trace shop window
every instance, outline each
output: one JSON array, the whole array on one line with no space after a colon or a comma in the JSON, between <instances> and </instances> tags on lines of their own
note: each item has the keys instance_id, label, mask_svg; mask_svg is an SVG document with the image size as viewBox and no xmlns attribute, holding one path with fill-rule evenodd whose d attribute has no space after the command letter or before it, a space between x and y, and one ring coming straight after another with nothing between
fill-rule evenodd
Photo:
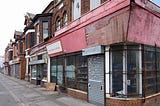
<instances>
[{"instance_id":1,"label":"shop window","mask_svg":"<svg viewBox=\"0 0 160 106\"><path fill-rule=\"evenodd\" d=\"M145 77L142 79L146 82L144 86L145 86L146 90L145 95L148 95L156 93L156 75L155 60L155 48L151 47L149 47L145 46L144 49L144 60L143 64L144 62Z\"/></svg>"},{"instance_id":2,"label":"shop window","mask_svg":"<svg viewBox=\"0 0 160 106\"><path fill-rule=\"evenodd\" d=\"M31 68L31 79L36 79L36 65L32 65Z\"/></svg>"},{"instance_id":3,"label":"shop window","mask_svg":"<svg viewBox=\"0 0 160 106\"><path fill-rule=\"evenodd\" d=\"M140 73L140 67L139 67L141 63L140 63L139 59L140 51L139 52L137 48L136 50L136 46L134 50L132 45L132 47L127 47L127 94L128 96L132 96L132 98L135 94L135 96L139 96L140 92L140 86L139 88L140 82L140 78L142 75L142 73Z\"/></svg>"},{"instance_id":4,"label":"shop window","mask_svg":"<svg viewBox=\"0 0 160 106\"><path fill-rule=\"evenodd\" d=\"M123 92L123 51L122 50L120 51L113 51L112 54L112 58L111 56L112 60L112 92L113 94L117 94L117 95L122 92Z\"/></svg>"},{"instance_id":5,"label":"shop window","mask_svg":"<svg viewBox=\"0 0 160 106\"><path fill-rule=\"evenodd\" d=\"M75 88L75 56L68 56L67 58L66 56L66 61L65 72L66 82L65 80L66 83L67 88L68 87Z\"/></svg>"},{"instance_id":6,"label":"shop window","mask_svg":"<svg viewBox=\"0 0 160 106\"><path fill-rule=\"evenodd\" d=\"M160 49L158 47L156 50L156 63L157 77L157 89L159 93L160 91Z\"/></svg>"},{"instance_id":7,"label":"shop window","mask_svg":"<svg viewBox=\"0 0 160 106\"><path fill-rule=\"evenodd\" d=\"M84 91L87 91L88 83L88 74L87 76L88 72L87 61L87 57L83 57L81 54L75 54L77 55L72 55L64 57L65 58L59 57L57 57L51 58L51 82L56 82L60 85L64 85L64 86L69 88L73 88ZM64 66L64 70L63 72L63 68ZM64 76L64 80L63 79ZM63 83L64 81L64 84Z\"/></svg>"},{"instance_id":8,"label":"shop window","mask_svg":"<svg viewBox=\"0 0 160 106\"><path fill-rule=\"evenodd\" d=\"M50 66L51 70L50 68L51 72L51 82L55 82L56 84L57 80L56 82L57 76L57 63L56 58L51 58L51 68Z\"/></svg>"},{"instance_id":9,"label":"shop window","mask_svg":"<svg viewBox=\"0 0 160 106\"><path fill-rule=\"evenodd\" d=\"M76 68L77 72L76 76L77 80L76 85L77 83L77 89L84 91L87 91L88 85L88 68L87 63L88 65L87 60L88 59L80 54L76 56Z\"/></svg>"},{"instance_id":10,"label":"shop window","mask_svg":"<svg viewBox=\"0 0 160 106\"><path fill-rule=\"evenodd\" d=\"M60 23L60 17L57 17L56 22L56 30L59 30L61 28Z\"/></svg>"},{"instance_id":11,"label":"shop window","mask_svg":"<svg viewBox=\"0 0 160 106\"><path fill-rule=\"evenodd\" d=\"M42 74L43 64L39 64L35 67L37 68L36 72L36 76L37 80L41 80L43 76Z\"/></svg>"},{"instance_id":12,"label":"shop window","mask_svg":"<svg viewBox=\"0 0 160 106\"><path fill-rule=\"evenodd\" d=\"M49 36L48 33L48 22L43 22L43 39L45 39Z\"/></svg>"},{"instance_id":13,"label":"shop window","mask_svg":"<svg viewBox=\"0 0 160 106\"><path fill-rule=\"evenodd\" d=\"M64 66L63 62L65 60L61 57L60 56L57 60L57 84L62 85L63 85L63 64Z\"/></svg>"},{"instance_id":14,"label":"shop window","mask_svg":"<svg viewBox=\"0 0 160 106\"><path fill-rule=\"evenodd\" d=\"M63 14L63 26L66 26L68 21L68 18L66 10Z\"/></svg>"},{"instance_id":15,"label":"shop window","mask_svg":"<svg viewBox=\"0 0 160 106\"><path fill-rule=\"evenodd\" d=\"M43 64L42 77L42 81L47 81L47 64Z\"/></svg>"},{"instance_id":16,"label":"shop window","mask_svg":"<svg viewBox=\"0 0 160 106\"><path fill-rule=\"evenodd\" d=\"M141 51L139 50L139 46L115 46L111 47L111 57L110 59L111 65L110 74L111 72L110 78L111 76L111 84L113 84L109 86L111 86L111 96L122 97L135 97L141 96L141 91L140 91L142 88L140 78L142 75L142 73L140 71L141 67L140 66L141 63L139 59L141 55L140 56Z\"/></svg>"}]
</instances>

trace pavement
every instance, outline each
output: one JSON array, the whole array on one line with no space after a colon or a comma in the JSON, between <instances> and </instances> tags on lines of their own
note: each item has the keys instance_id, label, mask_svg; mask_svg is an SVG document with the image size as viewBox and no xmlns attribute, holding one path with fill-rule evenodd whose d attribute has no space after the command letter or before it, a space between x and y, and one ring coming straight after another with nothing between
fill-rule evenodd
<instances>
[{"instance_id":1,"label":"pavement","mask_svg":"<svg viewBox=\"0 0 160 106\"><path fill-rule=\"evenodd\" d=\"M17 104L17 106L97 106L92 104L91 104L86 101L74 98L65 94L61 93L60 94L56 91L45 91L47 90L43 87L32 84L29 82L12 77L1 74L0 75L0 82L5 89L8 90L9 93Z\"/></svg>"}]
</instances>

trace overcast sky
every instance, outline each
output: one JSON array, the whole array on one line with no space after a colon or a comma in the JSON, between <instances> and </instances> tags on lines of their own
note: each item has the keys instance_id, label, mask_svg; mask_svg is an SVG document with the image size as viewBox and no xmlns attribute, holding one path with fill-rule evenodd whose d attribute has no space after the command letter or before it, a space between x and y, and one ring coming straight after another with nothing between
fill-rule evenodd
<instances>
[{"instance_id":1,"label":"overcast sky","mask_svg":"<svg viewBox=\"0 0 160 106\"><path fill-rule=\"evenodd\" d=\"M3 55L4 55L4 51L6 47L10 40L11 39L13 39L14 33L15 30L22 31L23 31L24 25L24 15L28 12L35 14L41 13L48 5L52 0L1 0L0 3L0 38L1 36L0 43L0 56Z\"/></svg>"}]
</instances>

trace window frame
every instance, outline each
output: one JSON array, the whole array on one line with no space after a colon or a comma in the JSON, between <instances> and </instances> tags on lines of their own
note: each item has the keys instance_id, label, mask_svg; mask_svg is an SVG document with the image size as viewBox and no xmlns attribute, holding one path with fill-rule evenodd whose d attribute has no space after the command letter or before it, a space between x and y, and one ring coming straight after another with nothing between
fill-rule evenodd
<instances>
[{"instance_id":1,"label":"window frame","mask_svg":"<svg viewBox=\"0 0 160 106\"><path fill-rule=\"evenodd\" d=\"M50 61L51 63L50 69L51 69L50 73L51 77L51 82L54 82L58 84L59 85L61 85L65 87L76 89L86 92L87 92L88 88L88 67L87 58L88 57L84 56L83 57L81 53L74 53L72 54L67 55L63 55L56 57L52 57ZM58 58L63 58L63 74L62 72L63 78L63 84L59 84L58 83L57 79L58 73ZM74 70L70 71L68 71L66 70L67 60L68 57L72 57L74 58L73 61L74 61L73 63L75 67ZM68 72L70 72L68 73L73 72L75 76L73 83L74 81L74 85L73 86L68 84L71 82L65 78L67 78L66 73ZM52 61L56 62L55 63L55 65L53 65L55 67L56 71L54 70L56 72L53 72L57 74L55 74L56 76L56 81L53 81L52 79ZM84 78L81 77L81 81L84 81L82 82L78 82L78 77L80 80L80 75L79 77L77 76L81 74L85 74ZM80 57L81 55L81 57L83 61L82 63L81 61L81 63L77 61L79 55ZM82 72L84 73L81 73Z\"/></svg>"},{"instance_id":2,"label":"window frame","mask_svg":"<svg viewBox=\"0 0 160 106\"><path fill-rule=\"evenodd\" d=\"M40 27L39 29L40 25L38 23L36 26L36 44L39 44L40 42Z\"/></svg>"},{"instance_id":3,"label":"window frame","mask_svg":"<svg viewBox=\"0 0 160 106\"><path fill-rule=\"evenodd\" d=\"M56 31L60 30L61 26L61 20L59 16L56 18Z\"/></svg>"},{"instance_id":4,"label":"window frame","mask_svg":"<svg viewBox=\"0 0 160 106\"><path fill-rule=\"evenodd\" d=\"M142 95L142 53L140 44L136 49L133 47L129 48L129 45L125 46L122 46L122 48L118 48L121 46L116 46L115 51L122 51L122 56L124 56L120 58L124 59L120 62L122 62L122 68L123 66L122 71L123 69L122 74L122 86L123 86L121 91L115 92L113 92L113 77L112 73L113 75L112 57L114 57L112 52L115 50L113 48L114 46L111 46L110 55L110 73L109 71L110 75L110 95L114 97L124 98L125 97L141 97ZM137 65L137 67L136 72L133 73L128 69L129 65L127 61L128 61L128 57L127 56L130 51L136 51L136 52L138 56L137 61L139 61L139 65ZM133 86L133 83L132 80L128 79L129 74L134 75L135 75L139 78L137 79L136 77L137 82L136 83L136 88L137 92L135 94L131 93L130 92L130 95L128 90L129 90L128 86ZM136 64L138 64L137 62ZM131 83L132 85L130 85Z\"/></svg>"},{"instance_id":5,"label":"window frame","mask_svg":"<svg viewBox=\"0 0 160 106\"><path fill-rule=\"evenodd\" d=\"M99 2L99 4L93 4L96 2L94 1L98 1L98 0L97 0L93 1L95 0L90 0L90 10L92 10L96 8L101 5L101 0L99 0Z\"/></svg>"},{"instance_id":6,"label":"window frame","mask_svg":"<svg viewBox=\"0 0 160 106\"><path fill-rule=\"evenodd\" d=\"M42 32L43 36L43 40L49 37L49 22L47 21L43 21L42 24L42 28L43 28ZM46 26L48 27L44 27L45 25L44 24L48 25Z\"/></svg>"},{"instance_id":7,"label":"window frame","mask_svg":"<svg viewBox=\"0 0 160 106\"><path fill-rule=\"evenodd\" d=\"M68 23L68 15L66 11L63 13L63 26L66 26Z\"/></svg>"}]
</instances>

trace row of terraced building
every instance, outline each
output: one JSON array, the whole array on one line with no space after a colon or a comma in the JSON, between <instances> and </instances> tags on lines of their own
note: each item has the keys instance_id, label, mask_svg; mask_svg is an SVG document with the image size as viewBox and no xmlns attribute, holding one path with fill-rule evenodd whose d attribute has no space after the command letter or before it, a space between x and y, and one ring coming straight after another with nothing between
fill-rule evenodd
<instances>
[{"instance_id":1,"label":"row of terraced building","mask_svg":"<svg viewBox=\"0 0 160 106\"><path fill-rule=\"evenodd\" d=\"M160 104L160 7L148 0L54 0L39 14L26 13L24 21L25 28L24 28L23 32L19 31L15 31L14 36L14 41L10 41L5 50L5 73L8 75L29 81L34 84L43 86L47 83L56 83L56 90L58 89L62 92L74 97L88 101L99 106L155 106Z\"/></svg>"}]
</instances>

